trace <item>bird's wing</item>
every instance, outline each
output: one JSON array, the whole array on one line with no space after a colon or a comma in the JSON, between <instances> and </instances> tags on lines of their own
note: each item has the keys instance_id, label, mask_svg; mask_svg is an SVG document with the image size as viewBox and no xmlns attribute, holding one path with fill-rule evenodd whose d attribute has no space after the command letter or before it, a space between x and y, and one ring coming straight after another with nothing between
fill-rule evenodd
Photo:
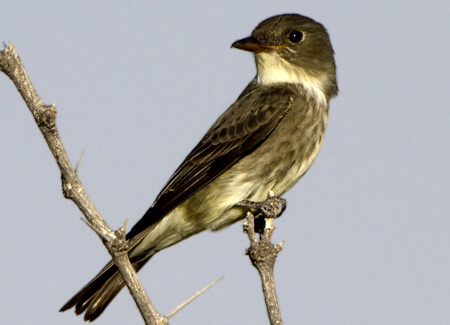
<instances>
[{"instance_id":1,"label":"bird's wing","mask_svg":"<svg viewBox=\"0 0 450 325\"><path fill-rule=\"evenodd\" d=\"M127 235L128 239L132 238L159 220L165 215L235 164L239 160L253 151L267 138L291 106L296 94L296 89L286 85L281 86L264 86L253 89L247 94L241 95L238 99L214 124L198 144L186 158L172 176L156 199L153 205Z\"/></svg>"}]
</instances>

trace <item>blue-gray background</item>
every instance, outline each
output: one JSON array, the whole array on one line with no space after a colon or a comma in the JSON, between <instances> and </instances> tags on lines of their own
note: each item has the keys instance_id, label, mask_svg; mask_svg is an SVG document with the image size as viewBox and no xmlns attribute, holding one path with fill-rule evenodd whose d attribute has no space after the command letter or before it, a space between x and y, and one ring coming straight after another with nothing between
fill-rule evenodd
<instances>
[{"instance_id":1,"label":"blue-gray background","mask_svg":"<svg viewBox=\"0 0 450 325\"><path fill-rule=\"evenodd\" d=\"M276 224L275 241L287 240L275 268L277 290L285 324L448 324L450 320L450 149L449 75L450 5L447 1L269 1L182 1L124 2L115 5L108 1L6 1L1 5L0 41L13 42L43 102L58 104L57 126L73 164L85 150L80 177L94 203L112 227L119 227L127 216L131 226L141 217L177 166L215 120L233 102L256 72L251 54L229 49L232 41L249 35L258 22L277 13L298 12L320 21L328 28L336 54L340 94L331 104L327 136L318 159L304 178L287 194L288 210ZM82 319L70 312L58 313L60 306L97 273L110 258L96 236L80 219L81 215L72 203L62 198L59 172L29 112L11 82L2 74L0 78L1 113L0 144L1 213L0 316L2 324L82 324ZM172 324L268 324L258 278L244 253L248 243L239 223L219 233L202 233L156 255L139 275L156 308L164 313L214 279L224 275L225 279L172 319ZM124 289L95 324L140 324L140 317L129 295Z\"/></svg>"}]
</instances>

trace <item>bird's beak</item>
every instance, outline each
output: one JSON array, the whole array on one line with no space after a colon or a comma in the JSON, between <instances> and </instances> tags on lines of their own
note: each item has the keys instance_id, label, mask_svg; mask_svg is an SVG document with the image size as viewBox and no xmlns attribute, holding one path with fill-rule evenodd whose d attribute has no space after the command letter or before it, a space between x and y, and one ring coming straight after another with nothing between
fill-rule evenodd
<instances>
[{"instance_id":1,"label":"bird's beak","mask_svg":"<svg viewBox=\"0 0 450 325\"><path fill-rule=\"evenodd\" d=\"M281 48L284 46L278 45L274 45L264 44L254 37L251 36L240 40L235 41L230 47L239 49L256 53L259 52L264 52L273 51Z\"/></svg>"}]
</instances>

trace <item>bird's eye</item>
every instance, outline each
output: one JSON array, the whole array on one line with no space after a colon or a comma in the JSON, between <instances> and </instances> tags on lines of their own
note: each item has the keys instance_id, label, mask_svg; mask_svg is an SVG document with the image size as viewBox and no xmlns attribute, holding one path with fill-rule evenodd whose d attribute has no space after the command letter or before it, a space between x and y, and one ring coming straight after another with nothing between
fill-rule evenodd
<instances>
[{"instance_id":1,"label":"bird's eye","mask_svg":"<svg viewBox=\"0 0 450 325\"><path fill-rule=\"evenodd\" d=\"M302 32L298 31L291 31L289 35L289 40L293 43L298 43L302 41L304 36Z\"/></svg>"}]
</instances>

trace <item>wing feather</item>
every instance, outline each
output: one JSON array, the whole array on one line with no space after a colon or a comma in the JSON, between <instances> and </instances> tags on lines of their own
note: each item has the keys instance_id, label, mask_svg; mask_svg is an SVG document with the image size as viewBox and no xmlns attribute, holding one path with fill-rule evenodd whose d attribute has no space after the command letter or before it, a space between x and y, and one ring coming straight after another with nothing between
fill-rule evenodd
<instances>
[{"instance_id":1,"label":"wing feather","mask_svg":"<svg viewBox=\"0 0 450 325\"><path fill-rule=\"evenodd\" d=\"M135 226L130 231L126 238L131 238L158 221L165 215L235 164L239 160L253 151L267 138L291 106L296 94L296 88L285 85L254 87L246 94L241 95L238 99L213 125L197 145L178 168L160 193L152 206Z\"/></svg>"}]
</instances>

